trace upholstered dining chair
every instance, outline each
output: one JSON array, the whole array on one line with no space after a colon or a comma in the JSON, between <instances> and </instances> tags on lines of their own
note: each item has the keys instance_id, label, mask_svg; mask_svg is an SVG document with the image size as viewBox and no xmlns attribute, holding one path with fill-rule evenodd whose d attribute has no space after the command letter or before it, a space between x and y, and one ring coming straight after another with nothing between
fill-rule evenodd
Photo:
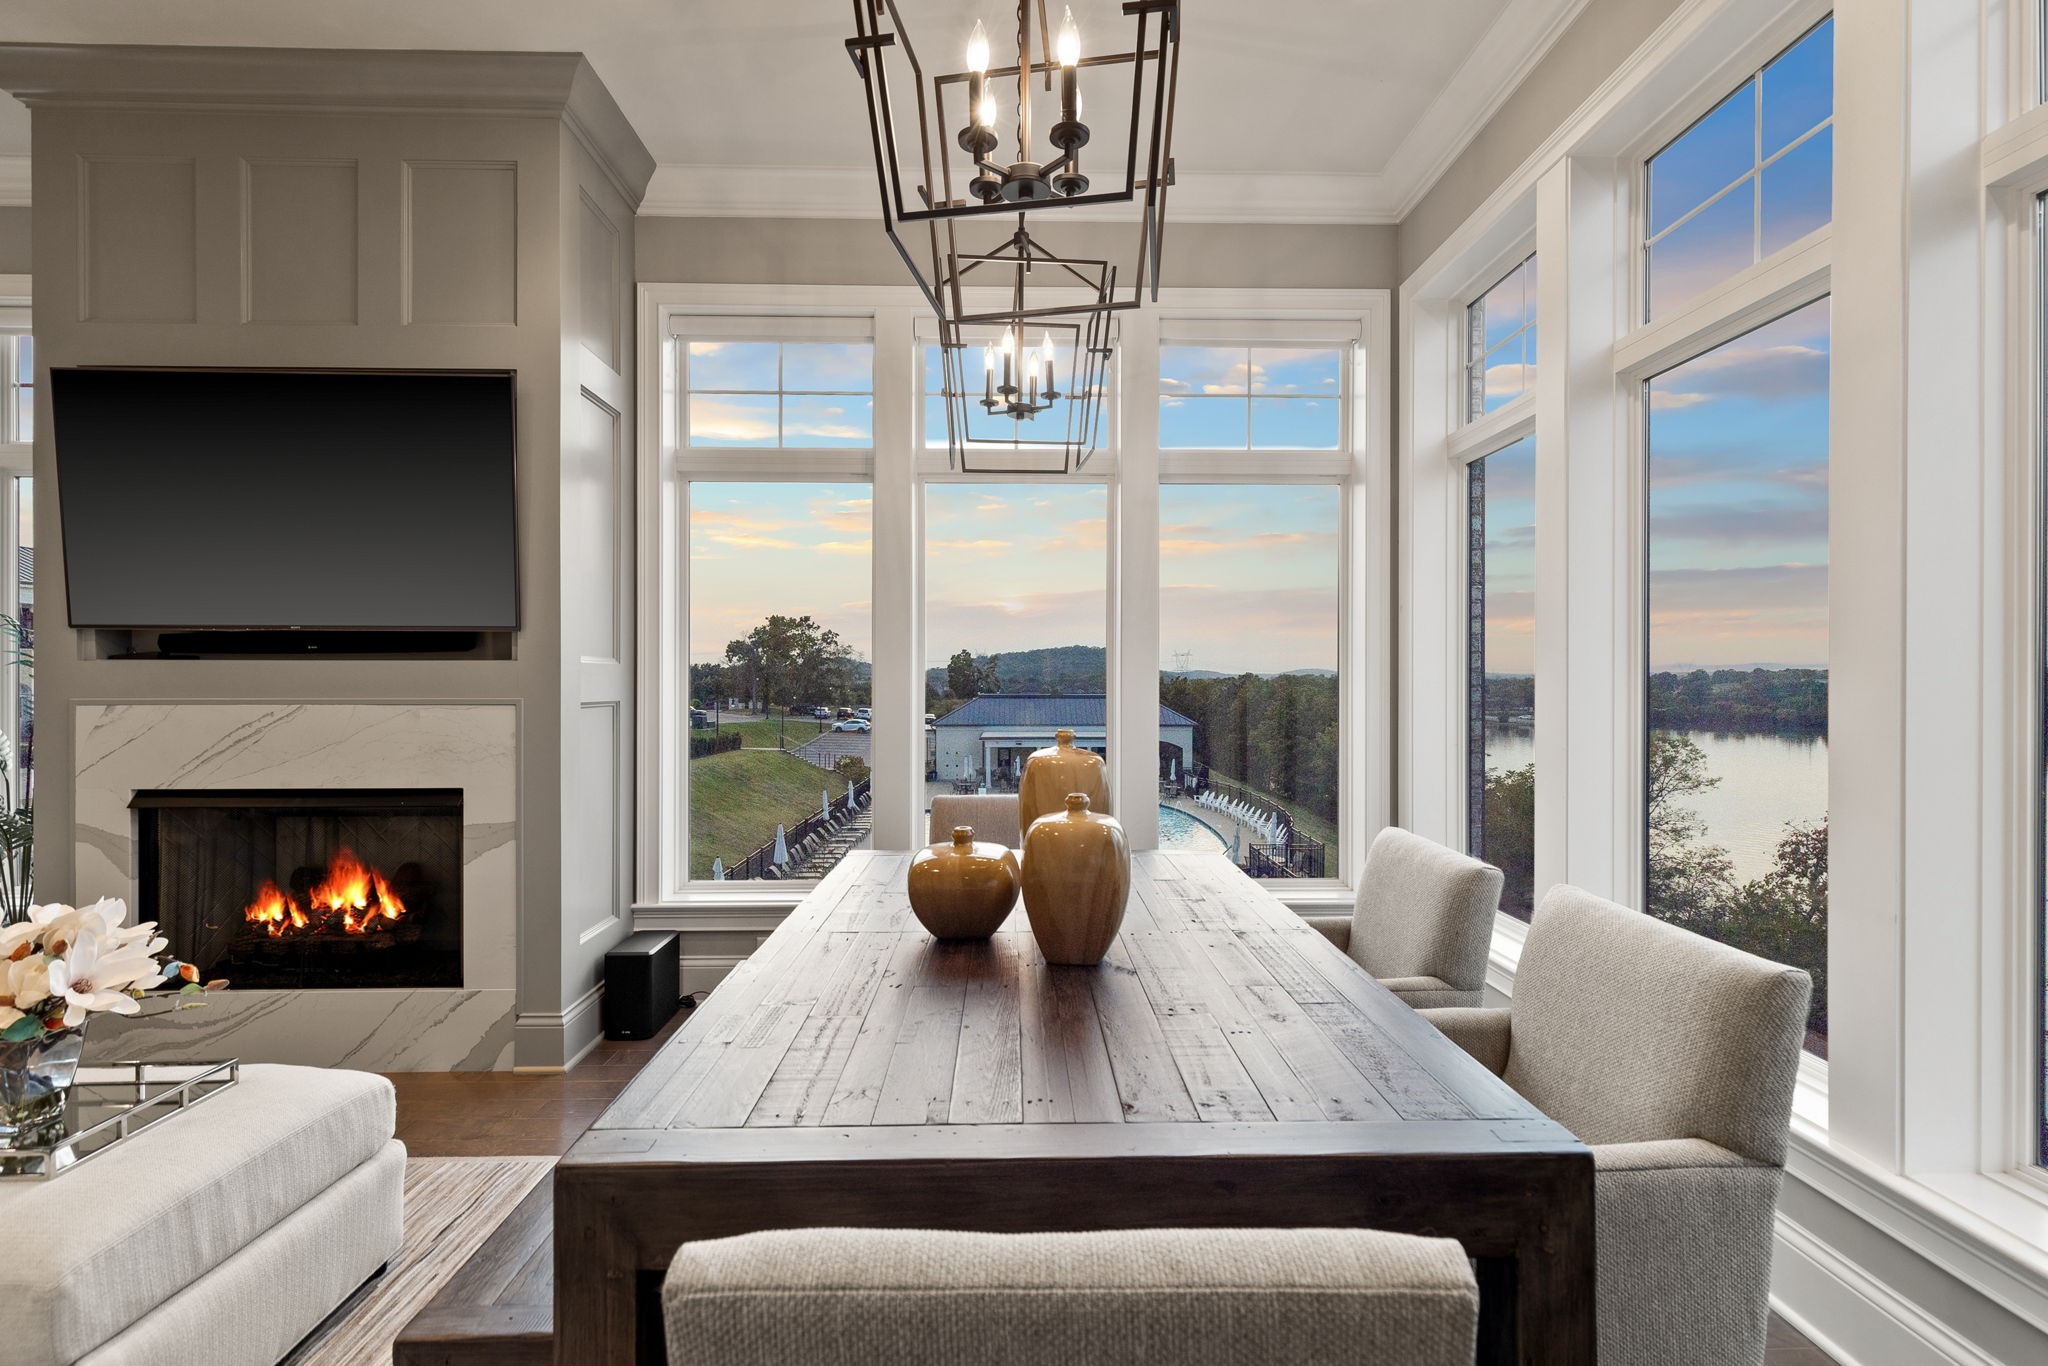
<instances>
[{"instance_id":1,"label":"upholstered dining chair","mask_svg":"<svg viewBox=\"0 0 2048 1366\"><path fill-rule=\"evenodd\" d=\"M669 1360L740 1366L958 1366L1040 1366L1047 1362L1086 1362L1103 1366L1287 1366L1315 1362L1371 1362L1378 1366L1470 1366L1476 1351L1478 1292L1470 1265L1457 1241L1353 1229L1115 1231L1072 1234L999 1234L835 1228L769 1232L684 1244L673 1260L662 1292Z\"/></svg>"},{"instance_id":2,"label":"upholstered dining chair","mask_svg":"<svg viewBox=\"0 0 2048 1366\"><path fill-rule=\"evenodd\" d=\"M952 829L960 825L972 826L977 840L1001 844L1013 850L1022 846L1022 832L1019 826L1019 797L1015 794L979 794L975 795L935 795L932 799L928 830L928 843L950 842Z\"/></svg>"},{"instance_id":3,"label":"upholstered dining chair","mask_svg":"<svg viewBox=\"0 0 2048 1366\"><path fill-rule=\"evenodd\" d=\"M1545 896L1530 924L1508 1009L1430 1009L1422 1015L1530 1101L1594 1148L1599 1348L1601 1366L1756 1366L1764 1360L1773 1223L1811 988L1808 974L1700 937L1567 885Z\"/></svg>"},{"instance_id":4,"label":"upholstered dining chair","mask_svg":"<svg viewBox=\"0 0 2048 1366\"><path fill-rule=\"evenodd\" d=\"M1363 869L1351 916L1307 916L1309 923L1413 1008L1478 1006L1483 998L1484 974L1503 882L1501 870L1397 827L1387 827L1374 839Z\"/></svg>"}]
</instances>

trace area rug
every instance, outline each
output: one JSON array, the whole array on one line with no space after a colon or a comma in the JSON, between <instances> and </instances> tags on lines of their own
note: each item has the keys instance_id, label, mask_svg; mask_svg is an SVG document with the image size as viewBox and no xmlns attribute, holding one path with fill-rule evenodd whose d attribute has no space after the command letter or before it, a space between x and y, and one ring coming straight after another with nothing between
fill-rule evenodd
<instances>
[{"instance_id":1,"label":"area rug","mask_svg":"<svg viewBox=\"0 0 2048 1366\"><path fill-rule=\"evenodd\" d=\"M556 1164L553 1157L418 1157L407 1160L402 1248L383 1275L368 1285L287 1359L290 1366L384 1366L391 1361L392 1345L398 1334Z\"/></svg>"}]
</instances>

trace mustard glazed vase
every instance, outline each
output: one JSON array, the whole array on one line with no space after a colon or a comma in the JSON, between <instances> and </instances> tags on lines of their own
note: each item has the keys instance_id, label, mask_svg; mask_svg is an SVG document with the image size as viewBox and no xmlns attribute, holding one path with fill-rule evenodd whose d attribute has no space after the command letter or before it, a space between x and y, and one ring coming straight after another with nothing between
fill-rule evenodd
<instances>
[{"instance_id":1,"label":"mustard glazed vase","mask_svg":"<svg viewBox=\"0 0 2048 1366\"><path fill-rule=\"evenodd\" d=\"M1027 831L1038 818L1063 812L1069 793L1086 794L1092 811L1105 816L1111 813L1104 758L1074 744L1074 731L1064 728L1056 732L1056 745L1033 752L1027 759L1019 789L1019 827Z\"/></svg>"},{"instance_id":2,"label":"mustard glazed vase","mask_svg":"<svg viewBox=\"0 0 2048 1366\"><path fill-rule=\"evenodd\" d=\"M1130 858L1126 834L1116 818L1091 812L1088 794L1076 791L1066 796L1063 811L1036 819L1025 833L1022 866L1023 901L1034 936L1048 964L1087 966L1101 962L1122 924L1130 885Z\"/></svg>"},{"instance_id":3,"label":"mustard glazed vase","mask_svg":"<svg viewBox=\"0 0 2048 1366\"><path fill-rule=\"evenodd\" d=\"M1020 892L1020 869L1015 855L1002 844L975 841L972 826L954 826L951 842L932 845L914 855L908 874L908 896L913 913L929 933L942 940L987 938L993 935L1014 908Z\"/></svg>"}]
</instances>

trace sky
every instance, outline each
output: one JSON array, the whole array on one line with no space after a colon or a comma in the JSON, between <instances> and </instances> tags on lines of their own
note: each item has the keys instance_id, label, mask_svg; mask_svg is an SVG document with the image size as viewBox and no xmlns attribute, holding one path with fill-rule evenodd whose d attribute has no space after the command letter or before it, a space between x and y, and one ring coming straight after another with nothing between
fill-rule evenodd
<instances>
[{"instance_id":1,"label":"sky","mask_svg":"<svg viewBox=\"0 0 2048 1366\"><path fill-rule=\"evenodd\" d=\"M1650 662L1653 670L1769 665L1825 668L1827 661L1828 300L1820 300L1665 373L1650 382L1649 455Z\"/></svg>"},{"instance_id":2,"label":"sky","mask_svg":"<svg viewBox=\"0 0 2048 1366\"><path fill-rule=\"evenodd\" d=\"M925 491L926 565L925 653L928 666L941 666L961 648L980 655L1075 644L1101 647L1106 640L1107 584L1107 491L1105 485L1064 482L1023 484L928 484Z\"/></svg>"},{"instance_id":3,"label":"sky","mask_svg":"<svg viewBox=\"0 0 2048 1366\"><path fill-rule=\"evenodd\" d=\"M1833 19L1823 22L1673 141L1649 162L1649 315L1665 315L1705 289L1820 227L1831 217Z\"/></svg>"},{"instance_id":4,"label":"sky","mask_svg":"<svg viewBox=\"0 0 2048 1366\"><path fill-rule=\"evenodd\" d=\"M726 642L742 637L769 614L808 615L836 631L864 659L871 653L871 490L866 484L751 483L695 483L690 486L690 659L693 664L722 660Z\"/></svg>"},{"instance_id":5,"label":"sky","mask_svg":"<svg viewBox=\"0 0 2048 1366\"><path fill-rule=\"evenodd\" d=\"M1534 673L1535 491L1535 439L1527 436L1483 459L1485 510L1485 667L1488 674L1530 675Z\"/></svg>"},{"instance_id":6,"label":"sky","mask_svg":"<svg viewBox=\"0 0 2048 1366\"><path fill-rule=\"evenodd\" d=\"M1278 673L1301 669L1338 668L1339 509L1337 488L1327 486L1171 485L1161 488L1161 665L1167 669L1185 668L1230 673Z\"/></svg>"}]
</instances>

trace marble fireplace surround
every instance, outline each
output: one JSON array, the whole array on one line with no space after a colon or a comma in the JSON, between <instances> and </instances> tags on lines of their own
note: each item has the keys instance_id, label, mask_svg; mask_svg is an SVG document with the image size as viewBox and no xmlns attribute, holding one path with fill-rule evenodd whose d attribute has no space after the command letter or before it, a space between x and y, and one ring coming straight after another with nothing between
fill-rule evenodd
<instances>
[{"instance_id":1,"label":"marble fireplace surround","mask_svg":"<svg viewBox=\"0 0 2048 1366\"><path fill-rule=\"evenodd\" d=\"M232 990L213 996L206 1007L156 1019L95 1021L89 1043L92 1057L156 1060L240 1059L391 1071L500 1069L512 1066L516 995L518 852L518 709L515 704L123 703L76 706L74 886L81 900L116 894L135 901L137 824L129 804L136 791L158 789L460 788L464 798L463 986L457 989Z\"/></svg>"}]
</instances>

